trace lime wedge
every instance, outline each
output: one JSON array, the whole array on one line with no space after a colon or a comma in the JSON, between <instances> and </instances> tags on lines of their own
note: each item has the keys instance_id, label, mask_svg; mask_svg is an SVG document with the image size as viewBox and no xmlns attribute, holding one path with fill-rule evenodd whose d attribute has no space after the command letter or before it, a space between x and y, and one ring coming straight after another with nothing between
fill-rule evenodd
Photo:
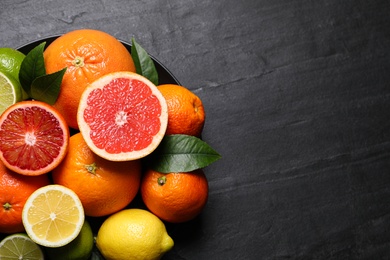
<instances>
[{"instance_id":1,"label":"lime wedge","mask_svg":"<svg viewBox=\"0 0 390 260\"><path fill-rule=\"evenodd\" d=\"M1 72L0 70L0 114L1 114L10 106L22 100L22 95L21 86L19 82L7 73L5 72Z\"/></svg>"},{"instance_id":2,"label":"lime wedge","mask_svg":"<svg viewBox=\"0 0 390 260\"><path fill-rule=\"evenodd\" d=\"M44 256L42 251L40 247L35 243L26 235L21 233L10 235L3 239L0 243L0 259L22 259L39 260L43 260Z\"/></svg>"}]
</instances>

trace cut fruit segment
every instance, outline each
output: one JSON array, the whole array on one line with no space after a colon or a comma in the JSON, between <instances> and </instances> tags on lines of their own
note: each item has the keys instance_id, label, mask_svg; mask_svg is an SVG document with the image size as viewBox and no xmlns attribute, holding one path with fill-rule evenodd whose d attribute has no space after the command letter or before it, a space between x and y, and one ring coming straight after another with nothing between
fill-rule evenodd
<instances>
[{"instance_id":1,"label":"cut fruit segment","mask_svg":"<svg viewBox=\"0 0 390 260\"><path fill-rule=\"evenodd\" d=\"M89 148L98 155L108 160L115 161L125 161L138 159L149 155L160 143L165 133L168 120L167 104L163 96L154 84L144 77L138 74L130 72L115 72L104 76L95 81L86 88L82 95L78 110L78 126Z\"/></svg>"},{"instance_id":2,"label":"cut fruit segment","mask_svg":"<svg viewBox=\"0 0 390 260\"><path fill-rule=\"evenodd\" d=\"M26 235L21 233L10 235L3 239L0 244L0 259L15 259L15 260L19 259L40 260L44 260L44 255L40 247Z\"/></svg>"},{"instance_id":3,"label":"cut fruit segment","mask_svg":"<svg viewBox=\"0 0 390 260\"><path fill-rule=\"evenodd\" d=\"M20 83L9 74L0 71L0 114L1 114L10 106L16 103L17 102L21 101L22 97L22 93Z\"/></svg>"},{"instance_id":4,"label":"cut fruit segment","mask_svg":"<svg viewBox=\"0 0 390 260\"><path fill-rule=\"evenodd\" d=\"M69 129L63 117L52 107L44 102L36 101L22 101L11 106L0 116L0 160L10 169L20 174L27 175L38 175L46 173L55 168L62 160L65 157L69 140Z\"/></svg>"},{"instance_id":5,"label":"cut fruit segment","mask_svg":"<svg viewBox=\"0 0 390 260\"><path fill-rule=\"evenodd\" d=\"M28 199L23 209L22 217L24 226L29 237L35 242L40 245L48 247L56 247L63 246L69 243L77 237L83 225L85 218L84 211L80 200L76 194L70 189L60 185L48 185L36 190Z\"/></svg>"}]
</instances>

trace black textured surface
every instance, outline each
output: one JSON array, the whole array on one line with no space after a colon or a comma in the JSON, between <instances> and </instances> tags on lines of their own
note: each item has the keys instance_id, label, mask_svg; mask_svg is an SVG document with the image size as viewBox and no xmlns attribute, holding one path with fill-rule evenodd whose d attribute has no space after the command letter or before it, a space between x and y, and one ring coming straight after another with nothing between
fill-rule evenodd
<instances>
[{"instance_id":1,"label":"black textured surface","mask_svg":"<svg viewBox=\"0 0 390 260\"><path fill-rule=\"evenodd\" d=\"M174 249L165 256L165 260L214 259L390 259L390 72L390 2L375 0L316 1L260 0L183 1L179 0L145 1L109 0L93 1L42 1L0 0L0 45L15 48L39 38L60 34L77 28L93 28L105 31L127 42L134 36L139 43L171 71L181 83L202 98L208 115L203 137L224 158L205 169L210 185L210 197L204 212L194 221L180 225L168 225L169 232L176 242Z\"/></svg>"}]
</instances>

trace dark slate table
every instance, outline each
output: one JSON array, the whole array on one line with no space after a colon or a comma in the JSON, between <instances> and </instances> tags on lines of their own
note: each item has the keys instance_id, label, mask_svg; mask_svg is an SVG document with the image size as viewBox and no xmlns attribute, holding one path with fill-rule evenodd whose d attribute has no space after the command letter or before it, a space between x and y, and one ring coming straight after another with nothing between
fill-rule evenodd
<instances>
[{"instance_id":1,"label":"dark slate table","mask_svg":"<svg viewBox=\"0 0 390 260\"><path fill-rule=\"evenodd\" d=\"M202 98L207 112L207 118L203 138L224 157L205 169L210 185L209 201L203 213L195 220L185 224L169 226L169 232L177 244L163 259L390 259L390 253L390 50L390 2L383 0L306 1L268 0L128 1L124 0L102 1L52 1L0 0L0 46L16 47L40 38L80 28L92 28L105 31L127 42L134 36L141 45L168 68L180 82Z\"/></svg>"}]
</instances>

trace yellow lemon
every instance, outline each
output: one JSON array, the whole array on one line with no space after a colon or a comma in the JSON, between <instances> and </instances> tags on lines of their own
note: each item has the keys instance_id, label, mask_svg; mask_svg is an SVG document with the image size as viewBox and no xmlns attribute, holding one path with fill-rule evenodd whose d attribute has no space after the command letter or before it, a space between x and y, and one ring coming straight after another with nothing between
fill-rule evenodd
<instances>
[{"instance_id":1,"label":"yellow lemon","mask_svg":"<svg viewBox=\"0 0 390 260\"><path fill-rule=\"evenodd\" d=\"M97 234L96 243L97 247L106 260L139 260L143 259L156 260L160 259L163 255L173 247L174 243L172 239L167 233L164 223L156 216L150 212L142 209L126 209L113 214L104 221Z\"/></svg>"},{"instance_id":2,"label":"yellow lemon","mask_svg":"<svg viewBox=\"0 0 390 260\"><path fill-rule=\"evenodd\" d=\"M28 235L35 243L47 247L59 247L68 244L78 236L84 223L85 217L81 202L76 194L72 190L60 185L48 185L36 190L27 200L22 212L22 221Z\"/></svg>"}]
</instances>

